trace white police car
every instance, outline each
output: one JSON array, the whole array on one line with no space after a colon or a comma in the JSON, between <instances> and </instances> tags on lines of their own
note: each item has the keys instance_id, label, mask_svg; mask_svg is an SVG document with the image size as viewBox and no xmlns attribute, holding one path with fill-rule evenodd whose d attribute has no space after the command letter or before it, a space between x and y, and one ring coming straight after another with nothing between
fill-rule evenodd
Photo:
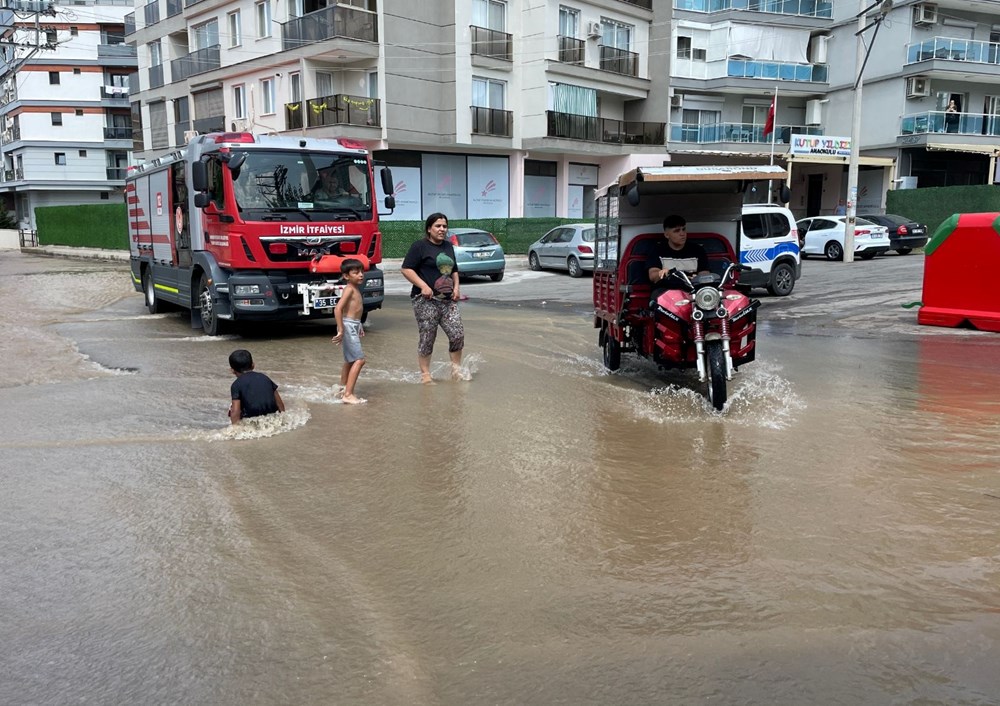
<instances>
[{"instance_id":1,"label":"white police car","mask_svg":"<svg viewBox=\"0 0 1000 706\"><path fill-rule=\"evenodd\" d=\"M796 281L801 275L801 259L796 221L789 209L778 204L744 204L742 211L742 231L740 241L740 263L753 269L741 273L739 283L744 288L764 287L774 296L786 296L792 292Z\"/></svg>"}]
</instances>

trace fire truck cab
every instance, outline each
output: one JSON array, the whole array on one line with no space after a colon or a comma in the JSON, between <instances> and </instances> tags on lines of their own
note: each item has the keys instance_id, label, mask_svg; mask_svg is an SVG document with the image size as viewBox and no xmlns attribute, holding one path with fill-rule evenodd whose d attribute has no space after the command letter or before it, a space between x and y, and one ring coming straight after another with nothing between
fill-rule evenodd
<instances>
[{"instance_id":1,"label":"fire truck cab","mask_svg":"<svg viewBox=\"0 0 1000 706\"><path fill-rule=\"evenodd\" d=\"M341 291L339 263L348 258L358 258L366 269L363 290L365 313L381 307L384 291L382 272L375 266L382 261L373 164L363 144L352 141L242 133L216 133L197 136L183 149L131 170L125 182L133 285L145 294L147 309L153 314L168 305L191 309L192 326L215 336L227 322L273 321L330 316ZM392 178L388 168L381 172L385 209L394 209Z\"/></svg>"}]
</instances>

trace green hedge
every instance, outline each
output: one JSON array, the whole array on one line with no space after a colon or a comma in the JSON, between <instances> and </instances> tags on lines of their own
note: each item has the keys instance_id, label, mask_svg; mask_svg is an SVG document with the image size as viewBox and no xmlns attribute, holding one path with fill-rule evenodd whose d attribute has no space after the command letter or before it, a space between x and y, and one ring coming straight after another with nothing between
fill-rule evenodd
<instances>
[{"instance_id":1,"label":"green hedge","mask_svg":"<svg viewBox=\"0 0 1000 706\"><path fill-rule=\"evenodd\" d=\"M69 206L38 207L34 210L39 245L59 245L120 250L129 249L126 208L124 203L110 203Z\"/></svg>"},{"instance_id":2,"label":"green hedge","mask_svg":"<svg viewBox=\"0 0 1000 706\"><path fill-rule=\"evenodd\" d=\"M519 218L517 219L498 219L454 220L448 221L451 227L466 227L483 229L493 234L503 247L506 254L526 254L529 246L549 230L561 224L579 222L587 219L547 218ZM400 258L405 255L411 243L424 236L424 221L381 221L380 228L383 238L382 252L384 258Z\"/></svg>"},{"instance_id":3,"label":"green hedge","mask_svg":"<svg viewBox=\"0 0 1000 706\"><path fill-rule=\"evenodd\" d=\"M973 213L1000 212L1000 188L990 185L937 187L902 190L898 189L887 192L886 213L901 215L928 225L928 235L933 235L941 224L956 213Z\"/></svg>"}]
</instances>

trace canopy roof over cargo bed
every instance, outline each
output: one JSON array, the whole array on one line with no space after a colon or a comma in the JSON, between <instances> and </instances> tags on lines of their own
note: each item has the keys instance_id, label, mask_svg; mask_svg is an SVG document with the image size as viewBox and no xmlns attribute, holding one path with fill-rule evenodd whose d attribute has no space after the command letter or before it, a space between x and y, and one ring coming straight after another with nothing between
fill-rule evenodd
<instances>
[{"instance_id":1,"label":"canopy roof over cargo bed","mask_svg":"<svg viewBox=\"0 0 1000 706\"><path fill-rule=\"evenodd\" d=\"M604 187L598 192L597 196L603 196L614 185L621 187L623 193L634 185L640 195L662 193L681 193L689 191L697 191L702 192L711 190L730 191L741 187L742 182L776 180L785 181L787 174L786 170L778 166L688 166L640 167L621 174L615 182ZM716 182L714 185L705 182Z\"/></svg>"}]
</instances>

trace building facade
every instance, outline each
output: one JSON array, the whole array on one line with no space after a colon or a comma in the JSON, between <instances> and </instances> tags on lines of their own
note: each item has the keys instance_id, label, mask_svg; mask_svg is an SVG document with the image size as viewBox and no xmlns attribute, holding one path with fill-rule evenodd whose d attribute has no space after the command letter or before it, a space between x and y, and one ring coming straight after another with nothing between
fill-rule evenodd
<instances>
[{"instance_id":1,"label":"building facade","mask_svg":"<svg viewBox=\"0 0 1000 706\"><path fill-rule=\"evenodd\" d=\"M4 28L3 69L0 78L0 154L4 163L0 191L6 207L24 227L34 228L34 209L41 206L101 203L120 197L133 146L128 76L136 70L135 50L125 42L124 17L132 8L122 0L73 0L72 4L15 3Z\"/></svg>"}]
</instances>

